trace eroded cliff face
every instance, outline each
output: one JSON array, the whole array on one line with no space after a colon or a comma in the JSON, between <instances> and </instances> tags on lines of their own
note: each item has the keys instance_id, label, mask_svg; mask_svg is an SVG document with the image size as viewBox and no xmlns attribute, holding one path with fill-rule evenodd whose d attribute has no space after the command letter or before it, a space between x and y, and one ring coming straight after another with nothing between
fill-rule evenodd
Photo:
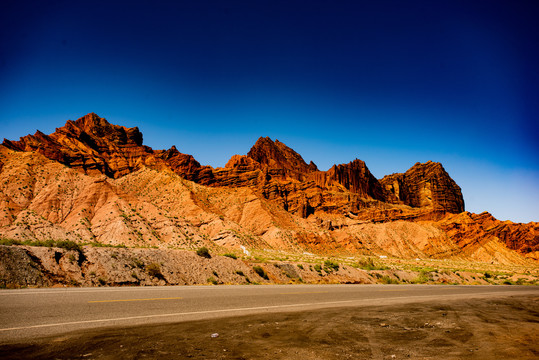
<instances>
[{"instance_id":1,"label":"eroded cliff face","mask_svg":"<svg viewBox=\"0 0 539 360\"><path fill-rule=\"evenodd\" d=\"M82 171L87 174L93 175L98 174L104 174L110 177L117 178L137 170L141 167L152 150L142 145L142 135L137 127L129 128L110 124L104 119L93 113L91 113L75 121L68 120L64 127L58 128L51 135L46 135L38 131L33 135L24 136L18 141L4 140L3 145L11 149L22 151L31 151L43 154L46 157Z\"/></svg>"},{"instance_id":2,"label":"eroded cliff face","mask_svg":"<svg viewBox=\"0 0 539 360\"><path fill-rule=\"evenodd\" d=\"M527 223L529 224L514 223L510 221L501 221L494 218L490 213L486 212L479 214L475 214L467 212L450 216L440 222L440 226L456 244L464 242L476 244L476 247L489 239L497 239L504 244L510 249L515 250L523 254L539 254L539 224L535 222Z\"/></svg>"},{"instance_id":3,"label":"eroded cliff face","mask_svg":"<svg viewBox=\"0 0 539 360\"><path fill-rule=\"evenodd\" d=\"M337 184L340 185L350 192L359 196L358 197L375 199L384 202L394 202L395 198L392 194L384 190L380 183L371 173L364 162L356 158L354 161L346 164L335 165L325 172L318 172L310 176L320 188L329 188Z\"/></svg>"},{"instance_id":4,"label":"eroded cliff face","mask_svg":"<svg viewBox=\"0 0 539 360\"><path fill-rule=\"evenodd\" d=\"M401 257L465 258L473 260L518 263L539 257L537 224L514 224L500 221L484 215L465 214L461 191L440 164L431 162L415 165L404 174L394 174L377 181L364 162L357 159L347 164L336 165L327 171L319 171L314 163L307 164L301 156L281 142L261 137L247 155L234 155L223 169L203 166L190 155L181 153L174 146L168 150L154 150L142 144L142 136L138 129L113 125L92 113L76 121L71 121L51 135L38 133L13 141L5 140L0 149L0 236L22 240L68 239L79 242L94 242L116 245L193 249L202 245L283 250L297 252L380 254Z\"/></svg>"},{"instance_id":5,"label":"eroded cliff face","mask_svg":"<svg viewBox=\"0 0 539 360\"><path fill-rule=\"evenodd\" d=\"M247 156L257 162L260 166L262 168L273 170L282 170L282 175L290 177L299 180L304 180L306 174L317 170L316 165L312 162L308 165L299 154L284 144L277 140L273 141L268 137L260 137L248 153Z\"/></svg>"},{"instance_id":6,"label":"eroded cliff face","mask_svg":"<svg viewBox=\"0 0 539 360\"><path fill-rule=\"evenodd\" d=\"M460 187L454 181L445 170L441 164L436 162L429 161L426 163L417 163L405 173L399 173L385 176L380 182L385 189L395 195L402 203L416 208L427 207L431 207L435 209L442 209L451 213L459 213L464 211L464 202Z\"/></svg>"}]
</instances>

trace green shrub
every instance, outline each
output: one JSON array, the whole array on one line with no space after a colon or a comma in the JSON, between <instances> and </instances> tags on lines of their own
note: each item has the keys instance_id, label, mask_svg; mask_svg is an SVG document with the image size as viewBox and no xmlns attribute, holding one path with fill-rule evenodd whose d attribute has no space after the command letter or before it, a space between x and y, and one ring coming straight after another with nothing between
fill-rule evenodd
<instances>
[{"instance_id":1,"label":"green shrub","mask_svg":"<svg viewBox=\"0 0 539 360\"><path fill-rule=\"evenodd\" d=\"M54 247L63 248L67 250L74 250L82 253L82 246L74 241L68 240L56 240L51 239L45 240L33 240L35 241L29 240L23 241L12 239L8 239L2 238L0 241L0 245L6 245L10 246L13 245L24 245L40 247Z\"/></svg>"},{"instance_id":2,"label":"green shrub","mask_svg":"<svg viewBox=\"0 0 539 360\"><path fill-rule=\"evenodd\" d=\"M143 267L144 269L144 262L138 259L139 258L134 258L132 261L132 266L137 267L142 269Z\"/></svg>"},{"instance_id":3,"label":"green shrub","mask_svg":"<svg viewBox=\"0 0 539 360\"><path fill-rule=\"evenodd\" d=\"M65 250L74 250L80 252L82 251L82 249L81 245L77 243L70 240L59 240L55 242L55 247L67 249Z\"/></svg>"},{"instance_id":4,"label":"green shrub","mask_svg":"<svg viewBox=\"0 0 539 360\"><path fill-rule=\"evenodd\" d=\"M427 283L430 279L428 275L428 272L424 271L420 271L420 273L416 278L411 281L414 284L422 284Z\"/></svg>"},{"instance_id":5,"label":"green shrub","mask_svg":"<svg viewBox=\"0 0 539 360\"><path fill-rule=\"evenodd\" d=\"M372 258L365 258L367 259L359 260L358 262L354 267L366 270L383 270L387 269L387 267L376 263L374 261Z\"/></svg>"},{"instance_id":6,"label":"green shrub","mask_svg":"<svg viewBox=\"0 0 539 360\"><path fill-rule=\"evenodd\" d=\"M314 266L314 270L318 272L319 274L320 272L321 274L322 268L320 264L315 264Z\"/></svg>"},{"instance_id":7,"label":"green shrub","mask_svg":"<svg viewBox=\"0 0 539 360\"><path fill-rule=\"evenodd\" d=\"M216 279L212 277L209 277L207 280L207 282L213 284L213 285L217 285L218 283Z\"/></svg>"},{"instance_id":8,"label":"green shrub","mask_svg":"<svg viewBox=\"0 0 539 360\"><path fill-rule=\"evenodd\" d=\"M88 244L92 246L93 247L102 247L119 248L126 248L128 247L124 244L112 245L114 244L108 244L96 242L92 242Z\"/></svg>"},{"instance_id":9,"label":"green shrub","mask_svg":"<svg viewBox=\"0 0 539 360\"><path fill-rule=\"evenodd\" d=\"M154 262L154 263L147 264L145 268L147 272L150 276L155 277L161 279L163 279L163 276L161 272L160 266L159 264Z\"/></svg>"},{"instance_id":10,"label":"green shrub","mask_svg":"<svg viewBox=\"0 0 539 360\"><path fill-rule=\"evenodd\" d=\"M208 248L206 247L200 247L202 248L197 249L196 254L199 256L206 258L211 258L211 255Z\"/></svg>"},{"instance_id":11,"label":"green shrub","mask_svg":"<svg viewBox=\"0 0 539 360\"><path fill-rule=\"evenodd\" d=\"M388 276L383 276L380 278L380 282L383 284L399 284L399 282L395 279L392 278Z\"/></svg>"},{"instance_id":12,"label":"green shrub","mask_svg":"<svg viewBox=\"0 0 539 360\"><path fill-rule=\"evenodd\" d=\"M298 268L303 270L304 268L302 264L297 264L297 266Z\"/></svg>"},{"instance_id":13,"label":"green shrub","mask_svg":"<svg viewBox=\"0 0 539 360\"><path fill-rule=\"evenodd\" d=\"M267 274L262 267L258 266L254 266L253 269L259 276L266 280L269 280L269 278Z\"/></svg>"},{"instance_id":14,"label":"green shrub","mask_svg":"<svg viewBox=\"0 0 539 360\"><path fill-rule=\"evenodd\" d=\"M241 276L245 276L246 275L242 272L244 271L238 270L235 271L236 274Z\"/></svg>"},{"instance_id":15,"label":"green shrub","mask_svg":"<svg viewBox=\"0 0 539 360\"><path fill-rule=\"evenodd\" d=\"M55 241L51 239L47 239L49 240L37 240L33 241L29 240L23 242L24 245L34 246L41 247L54 247L55 245Z\"/></svg>"},{"instance_id":16,"label":"green shrub","mask_svg":"<svg viewBox=\"0 0 539 360\"><path fill-rule=\"evenodd\" d=\"M227 253L222 256L228 257L233 259L237 259L237 256L235 254L231 253Z\"/></svg>"},{"instance_id":17,"label":"green shrub","mask_svg":"<svg viewBox=\"0 0 539 360\"><path fill-rule=\"evenodd\" d=\"M338 271L340 266L338 262L331 260L326 260L324 263L324 270L329 273L330 272L334 271Z\"/></svg>"},{"instance_id":18,"label":"green shrub","mask_svg":"<svg viewBox=\"0 0 539 360\"><path fill-rule=\"evenodd\" d=\"M18 240L13 239L1 238L0 239L0 245L12 246L13 245L22 245L22 242Z\"/></svg>"},{"instance_id":19,"label":"green shrub","mask_svg":"<svg viewBox=\"0 0 539 360\"><path fill-rule=\"evenodd\" d=\"M33 242L37 245L35 246L51 247L55 247L56 245L56 241L52 239L47 239L49 240L39 241Z\"/></svg>"}]
</instances>

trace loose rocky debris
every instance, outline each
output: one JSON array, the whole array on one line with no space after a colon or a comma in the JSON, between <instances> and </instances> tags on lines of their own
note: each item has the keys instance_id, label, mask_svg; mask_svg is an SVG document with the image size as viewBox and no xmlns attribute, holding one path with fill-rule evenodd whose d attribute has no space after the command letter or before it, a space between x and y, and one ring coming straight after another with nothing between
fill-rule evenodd
<instances>
[{"instance_id":1,"label":"loose rocky debris","mask_svg":"<svg viewBox=\"0 0 539 360\"><path fill-rule=\"evenodd\" d=\"M441 271L407 271L396 269L374 270L366 270L328 260L318 263L275 261L259 262L254 259L244 259L235 257L214 255L210 257L199 256L193 251L135 248L106 248L87 246L74 250L60 248L25 246L0 246L0 288L67 286L112 286L224 284L346 283L350 284L397 283L486 284L493 281L494 275L487 277L482 273Z\"/></svg>"}]
</instances>

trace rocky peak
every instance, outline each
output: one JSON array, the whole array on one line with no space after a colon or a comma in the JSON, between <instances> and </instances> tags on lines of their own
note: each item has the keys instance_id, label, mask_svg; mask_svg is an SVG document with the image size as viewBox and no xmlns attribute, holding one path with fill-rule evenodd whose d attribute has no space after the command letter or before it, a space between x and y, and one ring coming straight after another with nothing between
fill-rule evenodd
<instances>
[{"instance_id":1,"label":"rocky peak","mask_svg":"<svg viewBox=\"0 0 539 360\"><path fill-rule=\"evenodd\" d=\"M308 165L298 153L278 140L273 141L270 137L260 137L255 144L250 150L247 155L250 158L260 163L263 167L267 167L271 169L282 169L288 172L305 174L313 171L313 169L317 169L314 163Z\"/></svg>"},{"instance_id":2,"label":"rocky peak","mask_svg":"<svg viewBox=\"0 0 539 360\"><path fill-rule=\"evenodd\" d=\"M75 121L68 120L65 126L57 129L53 134L46 135L39 131L34 134L23 137L18 141L4 140L3 145L11 149L21 151L34 151L42 154L50 159L58 161L66 165L79 169L88 174L104 174L111 177L119 177L139 168L143 164L148 153L152 153L151 149L142 146L142 135L137 127L129 128L111 124L105 119L100 117L93 112Z\"/></svg>"},{"instance_id":3,"label":"rocky peak","mask_svg":"<svg viewBox=\"0 0 539 360\"><path fill-rule=\"evenodd\" d=\"M68 120L64 128L57 129L57 132L71 133L71 134L79 136L84 133L93 136L107 139L107 140L119 145L133 145L142 146L143 138L142 134L137 127L129 128L122 126L110 124L106 119L100 117L94 113L90 113L74 121Z\"/></svg>"},{"instance_id":4,"label":"rocky peak","mask_svg":"<svg viewBox=\"0 0 539 360\"><path fill-rule=\"evenodd\" d=\"M385 193L381 185L368 169L364 161L357 159L347 164L335 165L326 172L328 180L334 181L340 184L353 193L359 194L364 197L370 197L377 200L386 201Z\"/></svg>"},{"instance_id":5,"label":"rocky peak","mask_svg":"<svg viewBox=\"0 0 539 360\"><path fill-rule=\"evenodd\" d=\"M165 160L168 160L178 155L179 154L181 154L177 149L175 145L172 145L170 149L159 152L158 155L159 157Z\"/></svg>"},{"instance_id":6,"label":"rocky peak","mask_svg":"<svg viewBox=\"0 0 539 360\"><path fill-rule=\"evenodd\" d=\"M253 171L261 168L261 164L255 160L245 155L233 155L229 160L225 166L225 168L230 168L247 171Z\"/></svg>"},{"instance_id":7,"label":"rocky peak","mask_svg":"<svg viewBox=\"0 0 539 360\"><path fill-rule=\"evenodd\" d=\"M464 211L464 202L460 187L455 182L448 174L440 163L429 161L425 163L417 163L404 173L398 173L385 176L380 182L386 190L392 193L404 204L414 207L428 207L439 208L452 213L459 213Z\"/></svg>"}]
</instances>

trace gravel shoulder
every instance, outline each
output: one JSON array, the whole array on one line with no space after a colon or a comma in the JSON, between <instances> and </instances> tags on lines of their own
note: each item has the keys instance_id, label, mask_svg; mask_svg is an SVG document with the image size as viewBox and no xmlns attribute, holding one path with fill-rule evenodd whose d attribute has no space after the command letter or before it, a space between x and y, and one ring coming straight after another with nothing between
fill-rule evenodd
<instances>
[{"instance_id":1,"label":"gravel shoulder","mask_svg":"<svg viewBox=\"0 0 539 360\"><path fill-rule=\"evenodd\" d=\"M539 355L539 312L537 308L539 296L511 296L491 299L472 299L464 301L437 301L385 306L335 308L303 312L254 315L170 324L113 328L75 332L58 336L36 339L29 343L12 344L0 346L0 358L5 359L194 359L425 359L536 359Z\"/></svg>"}]
</instances>

